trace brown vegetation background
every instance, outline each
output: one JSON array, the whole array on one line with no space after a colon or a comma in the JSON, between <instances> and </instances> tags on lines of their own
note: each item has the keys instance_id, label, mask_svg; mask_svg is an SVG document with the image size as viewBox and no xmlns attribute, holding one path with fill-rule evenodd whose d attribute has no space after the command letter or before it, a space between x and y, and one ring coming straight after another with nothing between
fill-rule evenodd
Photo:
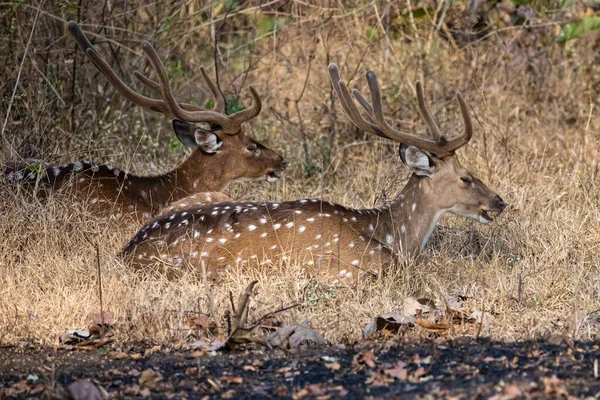
<instances>
[{"instance_id":1,"label":"brown vegetation background","mask_svg":"<svg viewBox=\"0 0 600 400\"><path fill-rule=\"evenodd\" d=\"M452 334L477 334L515 341L557 331L581 339L597 338L600 288L599 138L600 40L596 30L564 42L565 24L595 15L594 6L553 1L476 2L394 1L115 1L58 0L0 2L1 163L33 158L62 164L83 158L112 163L140 174L156 174L176 166L187 154L174 140L168 117L144 111L121 98L77 47L66 31L66 21L76 19L114 69L129 83L141 89L133 77L133 70L151 71L141 52L140 40L150 39L166 63L178 100L195 101L202 87L199 65L218 72L219 82L233 109L249 103L246 86L252 83L263 97L263 111L247 128L256 138L285 156L291 167L280 183L231 184L228 194L237 199L292 199L316 196L349 206L370 207L394 196L408 176L399 164L395 144L358 131L350 124L333 98L325 66L336 61L349 85L366 91L364 75L370 68L378 73L388 116L405 129L423 132L415 102L414 81L424 81L428 98L443 127L450 133L462 129L454 93L459 89L471 107L477 131L470 145L458 152L464 164L508 202L508 210L488 227L452 216L445 217L424 254L380 281L331 286L326 279L310 280L299 265L281 263L275 272L253 268L233 272L230 278L212 288L212 297L221 316L229 309L229 292L239 293L253 277L259 280L258 293L250 311L253 316L296 302L302 305L281 315L282 324L307 320L331 342L358 340L365 324L381 313L400 310L405 296L417 294L440 300L460 298L466 311L483 311L494 317L484 330L463 326ZM51 343L67 328L85 328L99 311L97 261L102 276L103 302L120 337L177 341L189 334L187 312L207 312L207 294L203 284L188 276L175 281L137 276L112 259L136 229L91 217L86 210L58 196L40 202L12 184L0 181L0 343L29 339Z\"/></svg>"}]
</instances>

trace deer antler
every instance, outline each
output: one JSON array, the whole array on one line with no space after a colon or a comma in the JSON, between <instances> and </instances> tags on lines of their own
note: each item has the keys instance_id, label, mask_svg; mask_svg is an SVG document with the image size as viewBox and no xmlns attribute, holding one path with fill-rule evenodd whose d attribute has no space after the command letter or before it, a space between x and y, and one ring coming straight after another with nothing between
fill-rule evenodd
<instances>
[{"instance_id":1,"label":"deer antler","mask_svg":"<svg viewBox=\"0 0 600 400\"><path fill-rule=\"evenodd\" d=\"M240 130L241 124L257 116L260 112L262 105L259 95L253 87L249 85L249 90L254 102L249 108L227 116L225 99L217 86L209 77L205 69L201 66L201 72L215 101L215 109L209 110L197 105L186 103L178 103L171 92L166 71L156 52L150 43L146 41L142 41L142 47L158 77L159 82L154 81L138 71L134 72L135 77L154 92L160 94L163 99L155 99L137 93L118 77L115 72L92 45L76 22L70 21L68 25L69 31L75 39L79 46L92 61L97 68L121 95L138 105L162 113L171 114L180 119L190 122L204 122L220 126L226 134L237 134Z\"/></svg>"},{"instance_id":2,"label":"deer antler","mask_svg":"<svg viewBox=\"0 0 600 400\"><path fill-rule=\"evenodd\" d=\"M407 145L412 145L441 157L451 155L459 148L468 143L472 136L472 124L467 107L460 93L456 94L464 122L464 133L459 137L449 140L443 135L425 103L421 82L416 83L418 103L421 115L427 125L431 137L422 137L399 131L388 124L384 116L379 84L375 73L371 70L367 74L367 80L371 96L372 105L367 101L356 88L352 91L354 95L374 123L365 120L360 113L345 84L341 79L337 65L333 63L328 67L331 80L345 113L358 128Z\"/></svg>"}]
</instances>

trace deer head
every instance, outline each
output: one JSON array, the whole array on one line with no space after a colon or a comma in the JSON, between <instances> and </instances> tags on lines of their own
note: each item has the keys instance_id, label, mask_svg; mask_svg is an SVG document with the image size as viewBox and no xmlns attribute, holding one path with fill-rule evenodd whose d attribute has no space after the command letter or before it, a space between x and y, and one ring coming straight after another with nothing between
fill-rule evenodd
<instances>
[{"instance_id":1,"label":"deer head","mask_svg":"<svg viewBox=\"0 0 600 400\"><path fill-rule=\"evenodd\" d=\"M426 185L432 195L429 200L434 208L455 213L475 220L482 223L492 222L489 212L502 212L505 207L504 201L480 180L462 166L455 152L470 141L473 131L472 124L466 103L460 93L456 94L464 123L464 133L450 140L444 135L426 105L422 85L417 80L416 88L419 111L427 127L428 137L422 137L402 132L392 127L384 118L380 89L375 72L369 71L366 76L371 96L372 103L368 102L356 88L352 92L372 121L364 120L355 104L344 82L340 77L337 65L331 63L329 70L331 80L345 113L357 127L374 134L400 143L399 148L400 159L411 171L419 181L419 189Z\"/></svg>"},{"instance_id":2,"label":"deer head","mask_svg":"<svg viewBox=\"0 0 600 400\"><path fill-rule=\"evenodd\" d=\"M80 47L104 76L121 95L143 108L174 116L173 127L178 138L185 145L196 150L187 162L182 165L181 181L189 180L191 185L199 180L191 177L208 174L203 165L198 165L198 159L203 156L210 157L210 170L214 172L214 180L205 185L198 184L190 189L213 190L222 190L230 180L243 179L277 181L281 173L286 167L286 161L279 155L243 133L242 125L257 116L261 110L261 102L259 94L251 85L248 89L253 100L252 105L248 108L230 115L226 114L226 104L225 99L218 87L209 77L205 69L201 66L200 71L215 101L214 108L209 110L197 105L177 102L172 94L167 73L156 51L148 41L142 41L142 48L157 76L158 83L138 71L134 72L135 77L151 91L159 95L159 99L147 97L135 91L122 81L89 41L76 22L70 20L68 28ZM207 127L199 126L203 122Z\"/></svg>"}]
</instances>

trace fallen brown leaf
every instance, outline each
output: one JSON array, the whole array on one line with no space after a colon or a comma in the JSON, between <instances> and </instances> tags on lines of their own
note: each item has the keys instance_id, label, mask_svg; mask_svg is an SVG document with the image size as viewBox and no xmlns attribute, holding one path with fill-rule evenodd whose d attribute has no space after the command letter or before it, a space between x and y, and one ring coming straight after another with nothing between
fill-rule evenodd
<instances>
[{"instance_id":1,"label":"fallen brown leaf","mask_svg":"<svg viewBox=\"0 0 600 400\"><path fill-rule=\"evenodd\" d=\"M242 384L243 382L243 378L238 376L223 375L220 379L222 381L229 384Z\"/></svg>"},{"instance_id":2,"label":"fallen brown leaf","mask_svg":"<svg viewBox=\"0 0 600 400\"><path fill-rule=\"evenodd\" d=\"M381 369L377 371L372 371L371 375L365 382L366 384L377 387L384 386L388 386L389 382L385 372Z\"/></svg>"},{"instance_id":3,"label":"fallen brown leaf","mask_svg":"<svg viewBox=\"0 0 600 400\"><path fill-rule=\"evenodd\" d=\"M139 385L142 387L146 387L151 389L155 389L159 387L163 379L162 374L149 368L143 371L140 376L139 381Z\"/></svg>"},{"instance_id":4,"label":"fallen brown leaf","mask_svg":"<svg viewBox=\"0 0 600 400\"><path fill-rule=\"evenodd\" d=\"M120 360L124 359L128 359L130 358L128 354L124 352L114 351L116 352L112 352L108 353L108 357L114 359Z\"/></svg>"},{"instance_id":5,"label":"fallen brown leaf","mask_svg":"<svg viewBox=\"0 0 600 400\"><path fill-rule=\"evenodd\" d=\"M442 335L446 333L450 327L450 325L446 323L436 323L420 317L415 318L415 323L423 328L428 331L433 333L442 334Z\"/></svg>"},{"instance_id":6,"label":"fallen brown leaf","mask_svg":"<svg viewBox=\"0 0 600 400\"><path fill-rule=\"evenodd\" d=\"M384 370L387 375L402 381L406 380L408 374L407 367L406 369L407 364L400 360L398 360L394 365L394 367L390 369L386 369Z\"/></svg>"},{"instance_id":7,"label":"fallen brown leaf","mask_svg":"<svg viewBox=\"0 0 600 400\"><path fill-rule=\"evenodd\" d=\"M325 363L324 366L329 369L333 371L336 371L340 369L341 367L339 363L337 362L334 362L330 363Z\"/></svg>"},{"instance_id":8,"label":"fallen brown leaf","mask_svg":"<svg viewBox=\"0 0 600 400\"><path fill-rule=\"evenodd\" d=\"M207 333L211 333L216 330L217 326L216 322L210 317L205 315L194 315L190 314L187 318L188 324L192 329L200 328Z\"/></svg>"},{"instance_id":9,"label":"fallen brown leaf","mask_svg":"<svg viewBox=\"0 0 600 400\"><path fill-rule=\"evenodd\" d=\"M57 397L60 399L85 400L101 400L109 398L108 393L100 386L95 382L88 379L79 380L69 385L66 390L59 388L57 390Z\"/></svg>"},{"instance_id":10,"label":"fallen brown leaf","mask_svg":"<svg viewBox=\"0 0 600 400\"><path fill-rule=\"evenodd\" d=\"M363 364L369 366L367 367L374 368L375 366L375 362L376 358L372 350L370 350L358 354L354 356L353 363L354 366L359 366Z\"/></svg>"},{"instance_id":11,"label":"fallen brown leaf","mask_svg":"<svg viewBox=\"0 0 600 400\"><path fill-rule=\"evenodd\" d=\"M544 392L547 396L552 397L561 397L568 398L569 396L568 392L566 389L564 382L555 375L551 377L543 377L542 379L544 386Z\"/></svg>"}]
</instances>

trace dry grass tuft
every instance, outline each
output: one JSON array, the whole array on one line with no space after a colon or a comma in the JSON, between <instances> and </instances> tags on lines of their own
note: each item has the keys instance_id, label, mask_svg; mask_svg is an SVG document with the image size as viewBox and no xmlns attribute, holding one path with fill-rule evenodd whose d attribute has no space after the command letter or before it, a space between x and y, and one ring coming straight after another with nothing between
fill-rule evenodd
<instances>
[{"instance_id":1,"label":"dry grass tuft","mask_svg":"<svg viewBox=\"0 0 600 400\"><path fill-rule=\"evenodd\" d=\"M451 216L445 218L424 254L383 279L331 287L324 278L312 281L302 273L302 266L279 263L271 269L251 268L232 272L229 278L211 288L216 310L222 317L229 306L229 292L240 293L253 278L259 280L250 315L259 315L297 301L303 305L279 316L285 324L307 320L331 342L358 340L364 325L379 314L399 310L406 295L421 294L436 299L462 296L466 309L493 312L496 321L484 334L508 340L528 339L551 331L565 333L577 339L597 338L600 283L599 135L597 43L589 35L563 47L555 43L552 30L514 28L467 46L443 40L428 20L418 20L417 32L395 19L401 9L374 9L371 2L353 10L330 7L319 1L313 7L294 2L260 9L252 2L240 6L222 23L226 12L190 4L172 9L159 7L157 2L131 10L112 10L104 15L96 6L72 10L44 4L1 144L3 162L33 157L59 163L85 158L109 161L146 175L171 168L185 156L181 149L167 146L173 138L167 118L143 112L125 102L100 78L89 61L73 51L75 45L65 33L64 20L79 16L83 28L111 41L98 46L130 83L132 70L148 66L130 50L139 52L139 40L153 36L161 55L169 58L178 97L186 100L198 90L198 65L213 65L211 33L218 30L220 83L230 98L238 94L241 87L253 83L266 100L263 111L249 130L268 146L284 154L292 165L285 179L277 184L232 184L228 194L235 199L292 199L315 196L353 207L372 206L397 193L407 176L398 163L395 146L354 130L337 105L333 109L326 71L327 62L336 61L351 84L364 89L363 73L369 68L377 71L386 99L386 111L406 129L423 129L417 117L412 82L422 78L441 123L450 130L460 129L459 114L452 93L459 88L476 116L476 135L468 147L460 151L462 163L504 198L510 208L489 227ZM29 339L52 343L65 328L89 326L90 316L99 312L95 248L100 252L104 308L113 314L119 337L176 340L189 334L185 316L188 311L209 311L203 283L187 276L172 282L158 277L139 277L112 259L135 231L134 227L96 219L61 195L41 201L0 180L0 343ZM2 38L0 50L6 62L2 70L5 113L36 6L24 3L15 9L0 10L0 19L10 34ZM261 26L277 19L281 29L261 31Z\"/></svg>"}]
</instances>

